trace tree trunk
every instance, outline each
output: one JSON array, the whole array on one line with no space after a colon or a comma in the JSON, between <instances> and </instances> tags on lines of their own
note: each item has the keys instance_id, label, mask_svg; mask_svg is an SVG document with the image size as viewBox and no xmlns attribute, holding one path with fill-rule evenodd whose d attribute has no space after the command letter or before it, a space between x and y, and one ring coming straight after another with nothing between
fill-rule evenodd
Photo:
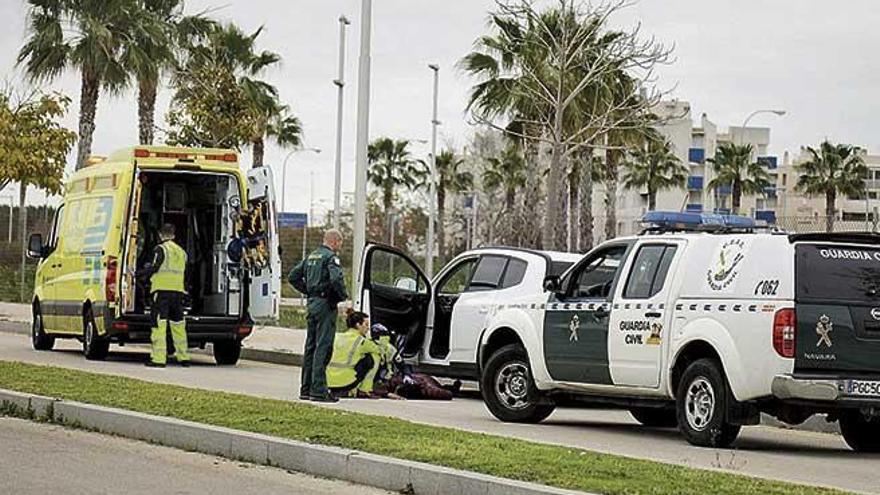
<instances>
[{"instance_id":1,"label":"tree trunk","mask_svg":"<svg viewBox=\"0 0 880 495\"><path fill-rule=\"evenodd\" d=\"M618 185L618 151L613 149L606 150L605 177L605 202L606 215L605 230L605 240L609 240L617 237L617 224L616 205Z\"/></svg>"},{"instance_id":2,"label":"tree trunk","mask_svg":"<svg viewBox=\"0 0 880 495\"><path fill-rule=\"evenodd\" d=\"M385 238L390 245L393 241L390 230L391 212L393 200L393 185L385 185L383 188L383 199L384 221L386 232Z\"/></svg>"},{"instance_id":3,"label":"tree trunk","mask_svg":"<svg viewBox=\"0 0 880 495\"><path fill-rule=\"evenodd\" d=\"M28 238L26 234L27 228L27 210L25 205L26 199L27 186L26 182L22 181L19 194L19 215L21 223L20 229L21 233L21 252L20 275L20 298L19 302L26 302L25 286L26 278L25 269L26 271L26 261Z\"/></svg>"},{"instance_id":4,"label":"tree trunk","mask_svg":"<svg viewBox=\"0 0 880 495\"><path fill-rule=\"evenodd\" d=\"M81 92L79 122L79 137L76 167L77 170L84 168L92 150L92 144L95 127L95 121L97 104L99 96L99 81L97 77L90 74L84 70L81 77Z\"/></svg>"},{"instance_id":5,"label":"tree trunk","mask_svg":"<svg viewBox=\"0 0 880 495\"><path fill-rule=\"evenodd\" d=\"M445 221L445 210L446 188L444 182L441 177L437 184L436 194L437 206L436 211L437 217L436 230L436 235L438 246L438 257L439 265L442 266L445 264L446 254Z\"/></svg>"},{"instance_id":6,"label":"tree trunk","mask_svg":"<svg viewBox=\"0 0 880 495\"><path fill-rule=\"evenodd\" d=\"M654 211L656 208L656 192L650 184L648 186L648 211Z\"/></svg>"},{"instance_id":7,"label":"tree trunk","mask_svg":"<svg viewBox=\"0 0 880 495\"><path fill-rule=\"evenodd\" d=\"M139 143L143 145L152 145L154 141L154 129L155 107L157 92L157 87L155 82L143 80L139 82L138 107L139 131Z\"/></svg>"},{"instance_id":8,"label":"tree trunk","mask_svg":"<svg viewBox=\"0 0 880 495\"><path fill-rule=\"evenodd\" d=\"M264 149L265 147L264 138L261 136L252 140L253 167L255 168L263 166L264 162Z\"/></svg>"},{"instance_id":9,"label":"tree trunk","mask_svg":"<svg viewBox=\"0 0 880 495\"><path fill-rule=\"evenodd\" d=\"M836 191L832 189L826 191L826 206L825 210L826 218L826 232L830 233L834 231L835 214L836 200Z\"/></svg>"},{"instance_id":10,"label":"tree trunk","mask_svg":"<svg viewBox=\"0 0 880 495\"><path fill-rule=\"evenodd\" d=\"M526 193L520 210L515 212L514 219L510 222L514 225L520 225L522 229L517 229L512 233L517 239L516 245L520 247L540 248L541 239L541 207L540 202L542 186L542 173L538 145L534 141L526 140L524 153L527 169Z\"/></svg>"},{"instance_id":11,"label":"tree trunk","mask_svg":"<svg viewBox=\"0 0 880 495\"><path fill-rule=\"evenodd\" d=\"M739 214L740 210L741 202L741 193L742 195L741 181L738 179L734 179L732 186L732 203L731 214Z\"/></svg>"},{"instance_id":12,"label":"tree trunk","mask_svg":"<svg viewBox=\"0 0 880 495\"><path fill-rule=\"evenodd\" d=\"M582 163L580 168L582 176L580 180L580 190L579 239L578 250L581 252L586 252L592 249L594 242L594 218L592 210L593 192L593 167L592 156L593 152L592 148L587 148L582 154Z\"/></svg>"},{"instance_id":13,"label":"tree trunk","mask_svg":"<svg viewBox=\"0 0 880 495\"><path fill-rule=\"evenodd\" d=\"M576 159L572 157L570 170L568 176L568 196L567 209L568 213L567 224L567 234L566 251L573 252L577 249L579 218L578 214L580 210L578 200L580 191L581 169L582 165Z\"/></svg>"},{"instance_id":14,"label":"tree trunk","mask_svg":"<svg viewBox=\"0 0 880 495\"><path fill-rule=\"evenodd\" d=\"M559 236L564 216L562 200L565 196L563 180L562 145L556 137L552 151L547 183L547 205L544 215L544 223L542 231L542 249L554 251L560 249ZM557 135L561 135L561 121L557 125Z\"/></svg>"}]
</instances>

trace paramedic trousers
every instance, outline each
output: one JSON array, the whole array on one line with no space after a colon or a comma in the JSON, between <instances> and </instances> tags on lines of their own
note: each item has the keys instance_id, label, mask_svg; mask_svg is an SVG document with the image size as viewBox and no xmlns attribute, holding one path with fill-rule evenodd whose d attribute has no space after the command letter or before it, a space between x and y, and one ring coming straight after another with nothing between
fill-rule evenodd
<instances>
[{"instance_id":1,"label":"paramedic trousers","mask_svg":"<svg viewBox=\"0 0 880 495\"><path fill-rule=\"evenodd\" d=\"M356 377L354 382L343 387L335 387L330 389L333 394L338 397L349 395L356 390L368 394L373 391L373 384L375 375L378 370L378 361L375 360L372 355L367 354L354 365L354 369Z\"/></svg>"},{"instance_id":2,"label":"paramedic trousers","mask_svg":"<svg viewBox=\"0 0 880 495\"><path fill-rule=\"evenodd\" d=\"M183 310L183 293L172 291L156 291L152 295L151 317L152 321L151 344L151 362L158 364L165 364L167 360L167 330L169 326L175 350L175 357L178 362L189 361L188 347Z\"/></svg>"},{"instance_id":3,"label":"paramedic trousers","mask_svg":"<svg viewBox=\"0 0 880 495\"><path fill-rule=\"evenodd\" d=\"M328 394L326 375L326 368L330 361L336 329L337 308L324 299L315 298L309 300L308 309L308 326L302 366L300 395L323 396Z\"/></svg>"}]
</instances>

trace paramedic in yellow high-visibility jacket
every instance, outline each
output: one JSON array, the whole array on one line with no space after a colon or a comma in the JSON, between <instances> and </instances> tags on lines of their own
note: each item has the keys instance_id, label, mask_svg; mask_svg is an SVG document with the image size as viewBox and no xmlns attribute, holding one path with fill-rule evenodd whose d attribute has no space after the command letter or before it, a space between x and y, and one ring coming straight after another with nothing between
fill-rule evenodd
<instances>
[{"instance_id":1,"label":"paramedic in yellow high-visibility jacket","mask_svg":"<svg viewBox=\"0 0 880 495\"><path fill-rule=\"evenodd\" d=\"M369 338L369 316L361 312L353 312L347 316L347 331L335 335L331 359L327 369L327 382L329 390L337 397L353 397L368 398L373 397L373 381L380 364L380 350L376 343Z\"/></svg>"},{"instance_id":2,"label":"paramedic in yellow high-visibility jacket","mask_svg":"<svg viewBox=\"0 0 880 495\"><path fill-rule=\"evenodd\" d=\"M160 231L160 244L155 248L153 260L139 272L139 276L148 276L150 280L150 292L152 325L151 342L151 354L146 366L153 367L165 367L167 359L166 332L169 325L175 350L175 359L181 366L188 367L190 362L183 307L185 290L184 281L187 258L186 252L174 241L176 228L171 224L164 224Z\"/></svg>"}]
</instances>

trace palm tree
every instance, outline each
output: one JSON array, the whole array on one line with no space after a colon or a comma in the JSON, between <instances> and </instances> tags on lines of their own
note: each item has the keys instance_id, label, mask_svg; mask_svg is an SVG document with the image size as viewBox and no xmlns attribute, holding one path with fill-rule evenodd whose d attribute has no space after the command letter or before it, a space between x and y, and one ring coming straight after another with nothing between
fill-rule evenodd
<instances>
[{"instance_id":1,"label":"palm tree","mask_svg":"<svg viewBox=\"0 0 880 495\"><path fill-rule=\"evenodd\" d=\"M253 167L263 166L265 139L273 128L277 130L279 121L294 125L285 126L288 131L296 130L295 137L287 136L275 141L281 146L297 145L301 136L301 127L298 120L290 114L289 108L280 102L277 88L257 77L280 62L280 55L270 51L259 51L256 46L257 39L262 32L262 26L249 35L232 23L223 25L216 25L198 42L188 46L185 60L180 69L183 75L196 73L199 68L219 66L234 73L238 85L246 96L255 122L249 140L253 150Z\"/></svg>"},{"instance_id":2,"label":"palm tree","mask_svg":"<svg viewBox=\"0 0 880 495\"><path fill-rule=\"evenodd\" d=\"M864 180L867 176L868 169L864 162L862 151L860 148L842 144L833 144L827 141L822 142L818 149L807 147L810 159L805 162L795 165L795 169L800 175L796 188L811 196L825 194L826 232L833 232L836 207L836 199L839 194L854 196L864 193Z\"/></svg>"},{"instance_id":3,"label":"palm tree","mask_svg":"<svg viewBox=\"0 0 880 495\"><path fill-rule=\"evenodd\" d=\"M137 17L131 20L130 34L125 40L121 60L128 72L136 79L138 92L138 123L140 144L152 144L154 139L155 106L158 88L162 74L175 68L178 53L193 42L202 38L215 28L215 22L201 15L188 16L183 14L183 0L136 0L141 8L136 10Z\"/></svg>"},{"instance_id":4,"label":"palm tree","mask_svg":"<svg viewBox=\"0 0 880 495\"><path fill-rule=\"evenodd\" d=\"M464 162L464 160L456 156L452 150L446 150L438 154L435 161L437 182L436 194L438 230L437 235L439 256L441 265L445 262L446 257L445 218L445 204L447 193L459 193L470 189L473 185L473 176L470 172L459 169Z\"/></svg>"},{"instance_id":5,"label":"palm tree","mask_svg":"<svg viewBox=\"0 0 880 495\"><path fill-rule=\"evenodd\" d=\"M654 131L644 147L639 147L632 152L632 160L625 164L624 186L629 189L647 189L648 211L656 210L656 196L658 191L682 187L686 185L689 172L688 168L682 164L679 158L675 155L672 144L665 138Z\"/></svg>"},{"instance_id":6,"label":"palm tree","mask_svg":"<svg viewBox=\"0 0 880 495\"><path fill-rule=\"evenodd\" d=\"M101 89L113 93L121 90L127 82L127 73L121 59L123 42L128 37L132 19L141 18L138 5L130 0L29 0L28 37L18 55L18 64L24 64L27 75L35 81L53 81L67 69L78 70L80 77L79 137L76 166L77 170L84 167L91 152L97 106Z\"/></svg>"},{"instance_id":7,"label":"palm tree","mask_svg":"<svg viewBox=\"0 0 880 495\"><path fill-rule=\"evenodd\" d=\"M707 160L712 163L715 176L708 184L709 188L717 190L722 187L731 187L732 201L732 213L739 213L742 195L763 194L764 190L772 185L769 173L758 163L751 159L753 148L751 144L741 145L730 143L724 143L718 146L715 157Z\"/></svg>"},{"instance_id":8,"label":"palm tree","mask_svg":"<svg viewBox=\"0 0 880 495\"><path fill-rule=\"evenodd\" d=\"M503 199L503 208L500 212L503 230L502 243L512 245L519 245L522 236L518 235L515 226L517 193L525 187L527 182L527 168L526 163L520 151L516 145L512 143L504 149L498 157L491 157L487 159L481 175L483 187L490 192L501 190Z\"/></svg>"},{"instance_id":9,"label":"palm tree","mask_svg":"<svg viewBox=\"0 0 880 495\"><path fill-rule=\"evenodd\" d=\"M368 180L381 190L383 210L386 228L390 223L395 194L395 190L400 187L415 189L420 183L422 176L411 157L408 148L409 140L394 140L384 137L371 142L368 148Z\"/></svg>"}]
</instances>

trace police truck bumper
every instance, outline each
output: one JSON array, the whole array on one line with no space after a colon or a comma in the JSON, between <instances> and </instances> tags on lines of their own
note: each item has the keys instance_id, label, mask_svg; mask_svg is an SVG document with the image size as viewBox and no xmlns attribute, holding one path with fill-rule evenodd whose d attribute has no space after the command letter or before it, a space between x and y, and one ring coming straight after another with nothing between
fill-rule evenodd
<instances>
[{"instance_id":1,"label":"police truck bumper","mask_svg":"<svg viewBox=\"0 0 880 495\"><path fill-rule=\"evenodd\" d=\"M774 397L781 400L837 404L843 407L855 407L867 405L880 405L880 377L873 379L854 379L842 377L820 378L797 377L790 375L776 375L772 382L771 392Z\"/></svg>"}]
</instances>

